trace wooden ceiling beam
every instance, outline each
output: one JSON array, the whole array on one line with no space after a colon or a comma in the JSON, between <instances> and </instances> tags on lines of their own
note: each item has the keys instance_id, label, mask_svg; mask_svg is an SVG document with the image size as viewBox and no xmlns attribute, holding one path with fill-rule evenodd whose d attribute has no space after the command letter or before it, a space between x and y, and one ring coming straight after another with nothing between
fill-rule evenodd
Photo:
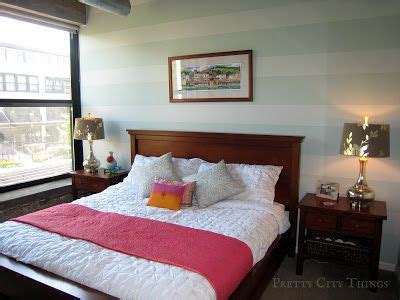
<instances>
[{"instance_id":1,"label":"wooden ceiling beam","mask_svg":"<svg viewBox=\"0 0 400 300\"><path fill-rule=\"evenodd\" d=\"M76 0L42 0L38 1L24 0L0 0L0 8L5 11L8 8L15 11L21 11L21 13L31 14L63 22L70 24L79 25L83 25L87 24L87 20L86 5L83 4Z\"/></svg>"}]
</instances>

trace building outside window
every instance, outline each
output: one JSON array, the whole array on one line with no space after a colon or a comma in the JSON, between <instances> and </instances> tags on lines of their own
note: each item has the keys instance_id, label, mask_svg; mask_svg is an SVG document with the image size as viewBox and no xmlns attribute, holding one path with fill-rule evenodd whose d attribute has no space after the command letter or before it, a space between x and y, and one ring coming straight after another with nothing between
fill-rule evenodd
<instances>
[{"instance_id":1,"label":"building outside window","mask_svg":"<svg viewBox=\"0 0 400 300\"><path fill-rule=\"evenodd\" d=\"M0 189L7 188L20 184L44 179L69 173L73 168L73 157L71 127L73 99L71 93L71 60L70 47L73 33L0 16Z\"/></svg>"}]
</instances>

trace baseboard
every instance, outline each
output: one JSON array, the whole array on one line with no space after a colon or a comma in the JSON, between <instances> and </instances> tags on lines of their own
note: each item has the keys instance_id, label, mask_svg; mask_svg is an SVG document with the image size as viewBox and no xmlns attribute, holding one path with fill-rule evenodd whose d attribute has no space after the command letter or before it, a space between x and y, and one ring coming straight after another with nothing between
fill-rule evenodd
<instances>
[{"instance_id":1,"label":"baseboard","mask_svg":"<svg viewBox=\"0 0 400 300\"><path fill-rule=\"evenodd\" d=\"M396 264L384 262L380 261L379 264L379 269L382 270L393 272L396 272Z\"/></svg>"}]
</instances>

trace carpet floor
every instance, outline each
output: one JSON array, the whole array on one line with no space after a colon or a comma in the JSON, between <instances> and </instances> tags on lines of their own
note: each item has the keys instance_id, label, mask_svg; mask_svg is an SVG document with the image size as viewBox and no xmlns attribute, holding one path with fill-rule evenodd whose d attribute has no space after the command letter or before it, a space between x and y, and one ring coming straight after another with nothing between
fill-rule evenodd
<instances>
[{"instance_id":1,"label":"carpet floor","mask_svg":"<svg viewBox=\"0 0 400 300\"><path fill-rule=\"evenodd\" d=\"M318 261L309 259L304 262L304 269L302 277L295 274L296 260L287 256L266 289L262 297L263 300L272 300L276 299L283 300L315 300L319 299L330 300L345 300L350 299L371 300L369 299L399 300L400 298L398 293L397 280L395 273L380 270L378 283L380 287L376 293L369 291L368 286L370 283L367 269L361 268L356 268L349 266Z\"/></svg>"}]
</instances>

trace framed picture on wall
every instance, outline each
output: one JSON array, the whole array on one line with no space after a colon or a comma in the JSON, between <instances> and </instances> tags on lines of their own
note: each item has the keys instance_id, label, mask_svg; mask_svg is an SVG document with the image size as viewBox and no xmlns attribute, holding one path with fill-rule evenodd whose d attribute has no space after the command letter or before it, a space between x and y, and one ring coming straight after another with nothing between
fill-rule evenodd
<instances>
[{"instance_id":1,"label":"framed picture on wall","mask_svg":"<svg viewBox=\"0 0 400 300\"><path fill-rule=\"evenodd\" d=\"M222 102L245 101L253 101L252 50L246 50L242 51L237 51L214 53L168 57L169 85L169 98L170 102Z\"/></svg>"}]
</instances>

